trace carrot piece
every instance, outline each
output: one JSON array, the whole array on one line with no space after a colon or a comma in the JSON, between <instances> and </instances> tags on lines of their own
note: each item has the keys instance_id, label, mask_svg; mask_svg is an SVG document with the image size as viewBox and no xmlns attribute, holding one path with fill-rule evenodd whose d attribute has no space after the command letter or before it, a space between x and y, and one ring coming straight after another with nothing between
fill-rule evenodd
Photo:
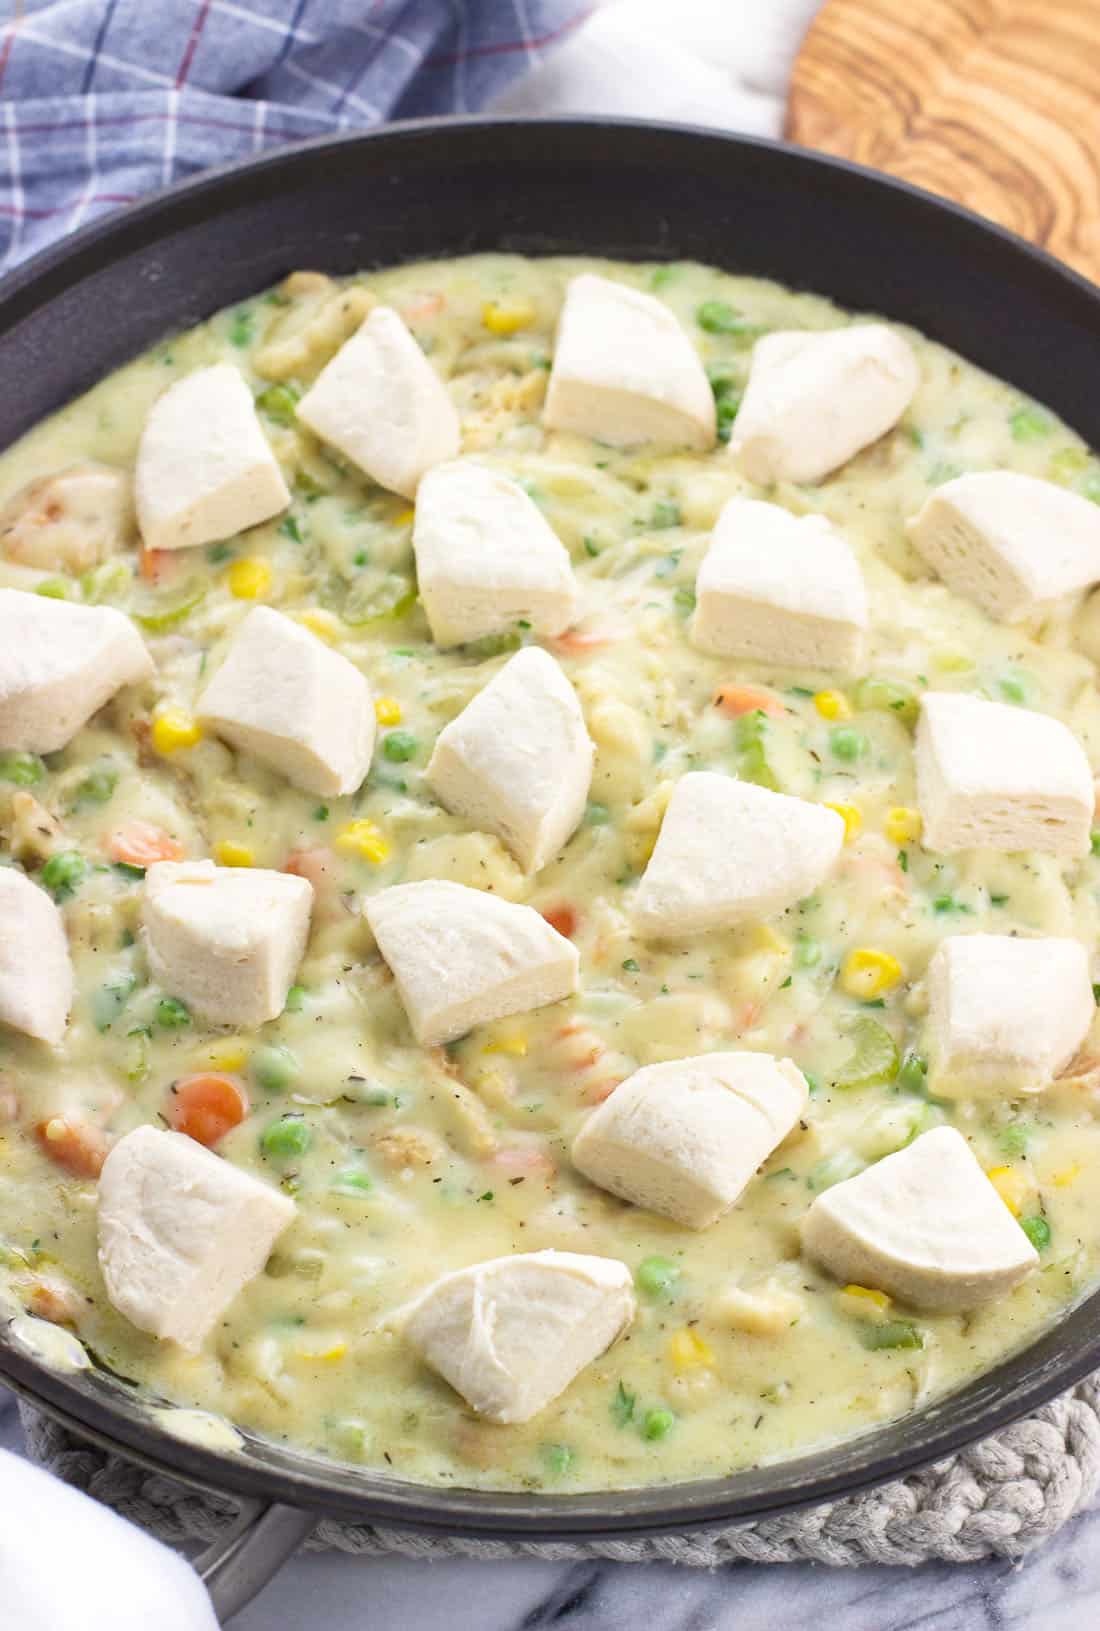
<instances>
[{"instance_id":1,"label":"carrot piece","mask_svg":"<svg viewBox=\"0 0 1100 1631\"><path fill-rule=\"evenodd\" d=\"M750 712L760 711L771 717L784 717L786 713L784 705L771 693L761 688L733 683L727 683L719 687L714 699L715 705L729 717L737 717Z\"/></svg>"},{"instance_id":2,"label":"carrot piece","mask_svg":"<svg viewBox=\"0 0 1100 1631\"><path fill-rule=\"evenodd\" d=\"M306 879L318 890L333 883L341 869L339 859L334 850L328 847L319 847L312 849L290 851L283 869L287 873Z\"/></svg>"},{"instance_id":3,"label":"carrot piece","mask_svg":"<svg viewBox=\"0 0 1100 1631\"><path fill-rule=\"evenodd\" d=\"M173 1129L208 1147L215 1145L221 1138L244 1120L250 1109L249 1100L242 1085L232 1076L216 1073L200 1073L180 1078L172 1084L168 1118Z\"/></svg>"},{"instance_id":4,"label":"carrot piece","mask_svg":"<svg viewBox=\"0 0 1100 1631\"><path fill-rule=\"evenodd\" d=\"M87 1122L64 1116L54 1116L38 1123L35 1128L35 1134L44 1153L59 1166L77 1177L98 1177L109 1150L108 1140L102 1131Z\"/></svg>"},{"instance_id":5,"label":"carrot piece","mask_svg":"<svg viewBox=\"0 0 1100 1631\"><path fill-rule=\"evenodd\" d=\"M580 628L570 629L549 641L555 650L567 655L571 654L582 655L619 642L626 637L627 630L625 626L603 624L590 629Z\"/></svg>"},{"instance_id":6,"label":"carrot piece","mask_svg":"<svg viewBox=\"0 0 1100 1631\"><path fill-rule=\"evenodd\" d=\"M139 574L143 581L150 584L159 583L173 563L173 555L171 551L151 549L142 544L139 553Z\"/></svg>"},{"instance_id":7,"label":"carrot piece","mask_svg":"<svg viewBox=\"0 0 1100 1631\"><path fill-rule=\"evenodd\" d=\"M113 861L146 868L159 861L174 861L184 859L184 848L162 829L141 821L136 821L112 834L108 842L108 853Z\"/></svg>"},{"instance_id":8,"label":"carrot piece","mask_svg":"<svg viewBox=\"0 0 1100 1631\"><path fill-rule=\"evenodd\" d=\"M525 1146L507 1146L498 1150L490 1159L492 1164L504 1171L525 1176L538 1174L548 1180L556 1176L557 1166L551 1156L536 1147L524 1145Z\"/></svg>"},{"instance_id":9,"label":"carrot piece","mask_svg":"<svg viewBox=\"0 0 1100 1631\"><path fill-rule=\"evenodd\" d=\"M438 314L446 304L445 297L437 292L423 291L412 298L402 309L402 314L406 322L413 323L431 318Z\"/></svg>"},{"instance_id":10,"label":"carrot piece","mask_svg":"<svg viewBox=\"0 0 1100 1631\"><path fill-rule=\"evenodd\" d=\"M573 907L563 903L545 909L541 913L547 923L560 934L568 938L574 934L578 925L578 916Z\"/></svg>"}]
</instances>

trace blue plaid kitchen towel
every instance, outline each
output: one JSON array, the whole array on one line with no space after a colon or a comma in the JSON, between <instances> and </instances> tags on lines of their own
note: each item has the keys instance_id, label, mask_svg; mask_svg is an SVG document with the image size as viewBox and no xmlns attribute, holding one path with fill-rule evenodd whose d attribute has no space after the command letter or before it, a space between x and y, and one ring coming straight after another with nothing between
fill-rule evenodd
<instances>
[{"instance_id":1,"label":"blue plaid kitchen towel","mask_svg":"<svg viewBox=\"0 0 1100 1631\"><path fill-rule=\"evenodd\" d=\"M585 0L0 0L0 272L95 216L194 172L280 144L350 127L369 127L391 119L475 112L540 61L544 53L582 23L592 8Z\"/></svg>"}]
</instances>

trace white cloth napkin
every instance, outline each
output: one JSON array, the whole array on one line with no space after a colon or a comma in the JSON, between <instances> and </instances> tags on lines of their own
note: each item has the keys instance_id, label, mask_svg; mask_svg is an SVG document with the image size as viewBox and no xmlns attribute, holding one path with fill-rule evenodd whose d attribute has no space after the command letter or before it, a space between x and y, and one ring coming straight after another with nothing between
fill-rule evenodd
<instances>
[{"instance_id":1,"label":"white cloth napkin","mask_svg":"<svg viewBox=\"0 0 1100 1631\"><path fill-rule=\"evenodd\" d=\"M217 1623L204 1587L189 1565L168 1548L93 1501L16 1456L0 1450L0 1625L15 1631L217 1631Z\"/></svg>"},{"instance_id":2,"label":"white cloth napkin","mask_svg":"<svg viewBox=\"0 0 1100 1631\"><path fill-rule=\"evenodd\" d=\"M780 135L789 77L798 46L821 0L654 0L602 0L591 20L544 61L532 74L497 97L490 107L494 113L535 114L605 114L694 123L767 136Z\"/></svg>"}]
</instances>

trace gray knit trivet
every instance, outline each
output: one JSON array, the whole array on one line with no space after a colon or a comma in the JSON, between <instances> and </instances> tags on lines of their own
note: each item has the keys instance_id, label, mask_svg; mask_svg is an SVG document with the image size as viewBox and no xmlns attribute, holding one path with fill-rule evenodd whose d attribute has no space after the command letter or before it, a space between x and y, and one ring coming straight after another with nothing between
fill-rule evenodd
<instances>
[{"instance_id":1,"label":"gray knit trivet","mask_svg":"<svg viewBox=\"0 0 1100 1631\"><path fill-rule=\"evenodd\" d=\"M600 1557L622 1562L666 1562L709 1567L740 1560L768 1563L810 1560L831 1565L876 1564L914 1565L933 1559L969 1563L993 1556L1016 1559L1049 1537L1088 1502L1100 1481L1100 1371L1075 1390L971 1448L924 1471L860 1495L777 1518L689 1535L590 1543L517 1543L431 1538L322 1518L309 1545L363 1554L400 1553L416 1557L469 1556L488 1560L524 1555L552 1561ZM170 1543L187 1545L214 1540L235 1508L231 1499L205 1496L77 1440L27 1408L22 1416L31 1455L54 1473Z\"/></svg>"}]
</instances>

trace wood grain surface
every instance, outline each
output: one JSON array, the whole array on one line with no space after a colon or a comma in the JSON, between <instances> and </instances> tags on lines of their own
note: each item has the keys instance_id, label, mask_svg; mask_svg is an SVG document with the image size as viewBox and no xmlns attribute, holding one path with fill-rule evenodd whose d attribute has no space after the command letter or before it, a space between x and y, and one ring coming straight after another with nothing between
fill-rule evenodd
<instances>
[{"instance_id":1,"label":"wood grain surface","mask_svg":"<svg viewBox=\"0 0 1100 1631\"><path fill-rule=\"evenodd\" d=\"M1100 283L1100 0L827 0L805 37L794 71L786 126L787 139L874 166L959 202L1028 237Z\"/></svg>"}]
</instances>

